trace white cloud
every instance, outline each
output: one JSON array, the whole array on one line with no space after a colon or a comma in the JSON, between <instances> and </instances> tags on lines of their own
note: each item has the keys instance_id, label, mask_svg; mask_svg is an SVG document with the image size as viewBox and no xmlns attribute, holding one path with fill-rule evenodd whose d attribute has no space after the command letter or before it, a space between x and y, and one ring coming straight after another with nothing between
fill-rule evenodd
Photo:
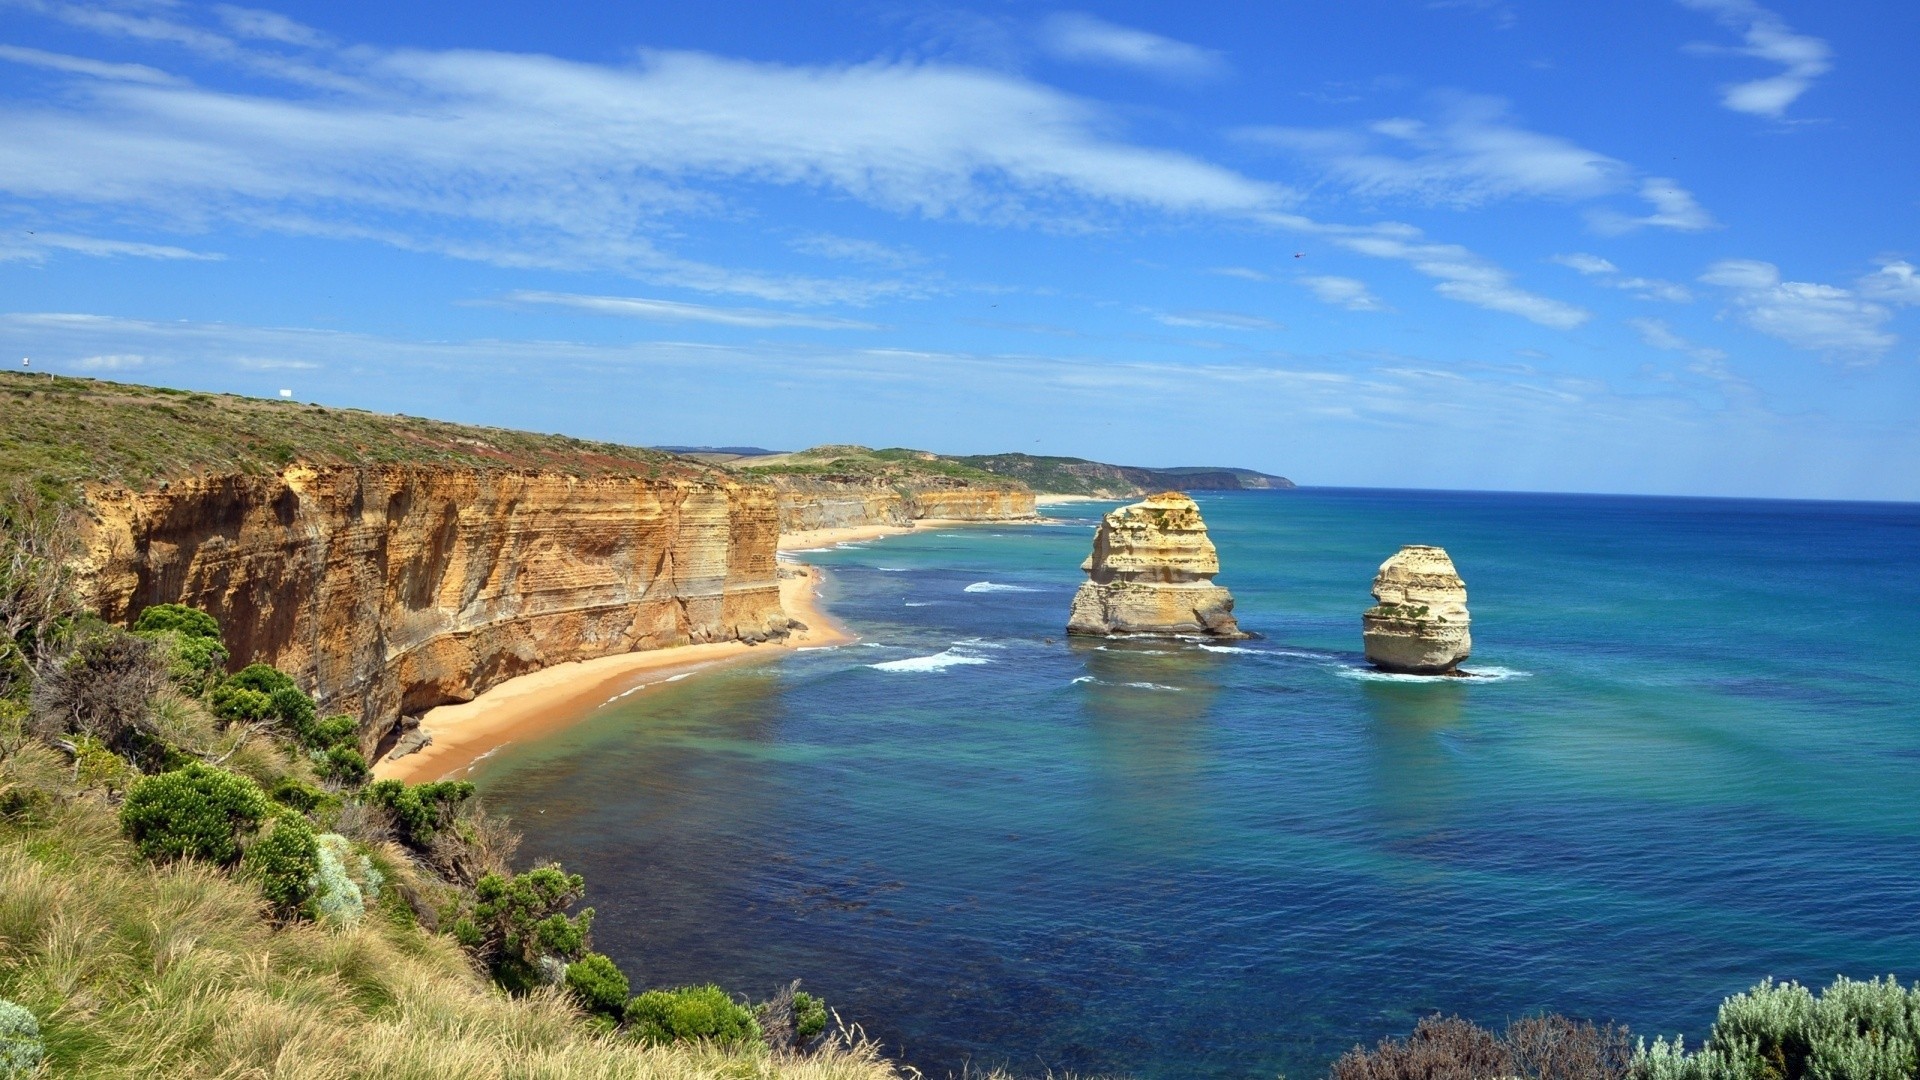
<instances>
[{"instance_id":1,"label":"white cloud","mask_svg":"<svg viewBox=\"0 0 1920 1080\"><path fill-rule=\"evenodd\" d=\"M521 290L507 294L502 300L512 304L560 306L596 314L669 322L693 322L749 328L792 328L850 330L880 330L877 324L840 318L747 308L721 307L647 298L588 295Z\"/></svg>"},{"instance_id":2,"label":"white cloud","mask_svg":"<svg viewBox=\"0 0 1920 1080\"><path fill-rule=\"evenodd\" d=\"M948 64L899 61L807 66L749 62L690 52L653 52L618 66L502 52L402 50L318 45L295 59L170 19L170 7L155 15L26 0L35 10L104 33L183 48L251 74L269 73L292 84L272 93L255 79L224 88L142 83L66 67L74 87L0 114L0 191L14 197L161 215L192 226L221 219L271 231L362 239L512 266L618 269L687 287L780 299L858 299L912 288L897 282L830 282L741 274L675 257L657 246L671 217L728 211L730 188L751 183L826 190L904 215L1048 228L1097 227L1107 215L1137 211L1243 217L1290 204L1291 191L1183 153L1129 142L1098 105L1013 74ZM249 32L278 40L301 35L255 20Z\"/></svg>"},{"instance_id":3,"label":"white cloud","mask_svg":"<svg viewBox=\"0 0 1920 1080\"><path fill-rule=\"evenodd\" d=\"M330 38L279 13L218 3L213 10L230 31L238 37L310 48L319 48L330 44Z\"/></svg>"},{"instance_id":4,"label":"white cloud","mask_svg":"<svg viewBox=\"0 0 1920 1080\"><path fill-rule=\"evenodd\" d=\"M1213 310L1196 310L1190 311L1155 313L1156 320L1166 325L1190 328L1250 330L1277 330L1286 328L1281 324L1266 318L1237 312Z\"/></svg>"},{"instance_id":5,"label":"white cloud","mask_svg":"<svg viewBox=\"0 0 1920 1080\"><path fill-rule=\"evenodd\" d=\"M72 366L77 369L88 371L123 371L148 366L148 358L143 355L128 353L86 356L73 361Z\"/></svg>"},{"instance_id":6,"label":"white cloud","mask_svg":"<svg viewBox=\"0 0 1920 1080\"><path fill-rule=\"evenodd\" d=\"M897 269L902 269L924 263L926 259L914 252L868 240L846 237L825 233L810 233L794 238L788 246L798 252L832 259L857 262Z\"/></svg>"},{"instance_id":7,"label":"white cloud","mask_svg":"<svg viewBox=\"0 0 1920 1080\"><path fill-rule=\"evenodd\" d=\"M1727 355L1722 349L1698 345L1681 336L1662 320L1646 318L1629 319L1627 323L1639 333L1643 342L1652 347L1664 350L1680 352L1704 361L1723 361Z\"/></svg>"},{"instance_id":8,"label":"white cloud","mask_svg":"<svg viewBox=\"0 0 1920 1080\"><path fill-rule=\"evenodd\" d=\"M1639 186L1639 195L1652 206L1652 212L1637 217L1609 209L1595 210L1588 215L1590 224L1596 232L1608 235L1618 235L1649 227L1664 228L1685 232L1695 232L1718 227L1718 222L1700 205L1692 194L1671 179L1648 176Z\"/></svg>"},{"instance_id":9,"label":"white cloud","mask_svg":"<svg viewBox=\"0 0 1920 1080\"><path fill-rule=\"evenodd\" d=\"M1784 281L1775 265L1755 260L1729 259L1714 263L1700 278L1704 282L1729 289L1733 309L1749 327L1804 350L1871 360L1898 342L1897 336L1883 329L1892 311L1843 288L1815 283Z\"/></svg>"},{"instance_id":10,"label":"white cloud","mask_svg":"<svg viewBox=\"0 0 1920 1080\"><path fill-rule=\"evenodd\" d=\"M1570 268L1587 275L1615 274L1618 269L1613 263L1602 257L1586 253L1572 253L1570 254L1557 254L1550 257L1551 261Z\"/></svg>"},{"instance_id":11,"label":"white cloud","mask_svg":"<svg viewBox=\"0 0 1920 1080\"><path fill-rule=\"evenodd\" d=\"M1355 311L1387 311L1387 305L1371 292L1365 282L1349 277L1326 275L1301 277L1299 281L1321 302Z\"/></svg>"},{"instance_id":12,"label":"white cloud","mask_svg":"<svg viewBox=\"0 0 1920 1080\"><path fill-rule=\"evenodd\" d=\"M1872 299L1904 306L1920 305L1920 273L1913 264L1903 260L1891 260L1886 262L1875 272L1859 279L1858 285L1861 292Z\"/></svg>"},{"instance_id":13,"label":"white cloud","mask_svg":"<svg viewBox=\"0 0 1920 1080\"><path fill-rule=\"evenodd\" d=\"M1519 127L1504 100L1476 95L1447 98L1436 121L1399 118L1377 121L1360 129L1249 128L1240 133L1244 138L1290 150L1348 184L1356 193L1370 197L1405 197L1427 203L1465 207L1513 197L1584 199L1613 193L1626 187L1633 170L1623 162L1560 138Z\"/></svg>"},{"instance_id":14,"label":"white cloud","mask_svg":"<svg viewBox=\"0 0 1920 1080\"><path fill-rule=\"evenodd\" d=\"M1515 286L1509 272L1460 245L1427 241L1421 231L1413 226L1391 223L1362 228L1315 223L1295 215L1276 215L1273 219L1305 232L1318 234L1338 245L1364 255L1405 262L1417 272L1439 281L1434 290L1444 297L1487 309L1517 315L1537 323L1558 329L1573 329L1590 319L1590 313L1574 305L1535 294Z\"/></svg>"},{"instance_id":15,"label":"white cloud","mask_svg":"<svg viewBox=\"0 0 1920 1080\"><path fill-rule=\"evenodd\" d=\"M1272 280L1271 276L1261 271L1252 268L1231 266L1214 268L1210 272L1218 275L1258 282L1267 282Z\"/></svg>"},{"instance_id":16,"label":"white cloud","mask_svg":"<svg viewBox=\"0 0 1920 1080\"><path fill-rule=\"evenodd\" d=\"M158 69L140 64L104 62L29 48L0 44L0 60L62 72L106 80L114 80L164 85L179 83L183 81Z\"/></svg>"},{"instance_id":17,"label":"white cloud","mask_svg":"<svg viewBox=\"0 0 1920 1080\"><path fill-rule=\"evenodd\" d=\"M1723 86L1722 103L1731 110L1780 119L1790 105L1811 88L1816 79L1831 69L1831 49L1825 40L1793 32L1777 14L1748 0L1679 0L1685 6L1713 15L1719 22L1742 37L1742 46L1694 45L1689 50L1703 54L1730 54L1750 57L1781 65L1781 73L1770 77Z\"/></svg>"},{"instance_id":18,"label":"white cloud","mask_svg":"<svg viewBox=\"0 0 1920 1080\"><path fill-rule=\"evenodd\" d=\"M1085 13L1060 13L1045 21L1040 36L1042 46L1051 54L1063 60L1129 68L1167 79L1190 81L1220 76L1228 67L1219 52L1145 31L1118 25Z\"/></svg>"},{"instance_id":19,"label":"white cloud","mask_svg":"<svg viewBox=\"0 0 1920 1080\"><path fill-rule=\"evenodd\" d=\"M218 261L225 259L224 254L194 251L174 246L124 241L68 234L35 231L0 240L0 261L41 261L49 251L66 251L94 257L129 257L165 260Z\"/></svg>"},{"instance_id":20,"label":"white cloud","mask_svg":"<svg viewBox=\"0 0 1920 1080\"><path fill-rule=\"evenodd\" d=\"M1597 279L1599 284L1633 293L1637 298L1645 300L1684 303L1692 301L1692 293L1681 285L1663 280L1640 277L1622 277L1618 267L1609 260L1589 253L1573 253L1551 255L1548 260Z\"/></svg>"}]
</instances>

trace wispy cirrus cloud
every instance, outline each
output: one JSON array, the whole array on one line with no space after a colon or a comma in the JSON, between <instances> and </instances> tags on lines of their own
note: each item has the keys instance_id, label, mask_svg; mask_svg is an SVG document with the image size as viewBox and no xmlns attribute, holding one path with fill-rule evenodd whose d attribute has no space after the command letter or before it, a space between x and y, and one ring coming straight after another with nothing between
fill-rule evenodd
<instances>
[{"instance_id":1,"label":"wispy cirrus cloud","mask_svg":"<svg viewBox=\"0 0 1920 1080\"><path fill-rule=\"evenodd\" d=\"M793 328L835 330L881 330L878 324L828 316L750 308L712 306L658 299L520 290L503 295L501 302L513 305L554 306L595 314L663 322L689 322L748 328Z\"/></svg>"},{"instance_id":2,"label":"wispy cirrus cloud","mask_svg":"<svg viewBox=\"0 0 1920 1080\"><path fill-rule=\"evenodd\" d=\"M1377 312L1391 310L1380 298L1374 295L1365 282L1355 278L1333 275L1305 275L1296 280L1322 303L1345 308L1349 310Z\"/></svg>"},{"instance_id":3,"label":"wispy cirrus cloud","mask_svg":"<svg viewBox=\"0 0 1920 1080\"><path fill-rule=\"evenodd\" d=\"M1044 50L1060 60L1125 68L1176 81L1194 81L1219 77L1229 70L1220 52L1150 32L1117 24L1084 12L1057 13L1042 24L1039 39Z\"/></svg>"},{"instance_id":4,"label":"wispy cirrus cloud","mask_svg":"<svg viewBox=\"0 0 1920 1080\"><path fill-rule=\"evenodd\" d=\"M1165 325L1186 328L1244 330L1275 330L1286 329L1282 324L1264 317L1238 312L1218 310L1187 310L1172 312L1155 312L1153 318Z\"/></svg>"},{"instance_id":5,"label":"wispy cirrus cloud","mask_svg":"<svg viewBox=\"0 0 1920 1080\"><path fill-rule=\"evenodd\" d=\"M1632 191L1651 207L1648 213L1635 215L1609 208L1595 208L1588 216L1597 231L1617 233L1651 227L1693 232L1715 226L1714 220L1687 190L1669 178L1641 177L1630 164L1562 137L1524 128L1504 100L1487 96L1442 94L1433 119L1389 118L1355 128L1310 129L1279 127L1249 127L1237 133L1242 139L1287 150L1363 198L1405 200L1466 210L1498 201L1529 198L1579 203Z\"/></svg>"},{"instance_id":6,"label":"wispy cirrus cloud","mask_svg":"<svg viewBox=\"0 0 1920 1080\"><path fill-rule=\"evenodd\" d=\"M1551 255L1548 260L1595 279L1602 285L1629 292L1644 300L1685 303L1693 300L1692 293L1685 286L1664 280L1624 275L1610 260L1588 253L1572 253Z\"/></svg>"},{"instance_id":7,"label":"wispy cirrus cloud","mask_svg":"<svg viewBox=\"0 0 1920 1080\"><path fill-rule=\"evenodd\" d=\"M1739 55L1778 64L1782 71L1770 77L1725 85L1722 89L1722 103L1728 109L1780 120L1792 104L1810 89L1816 79L1831 69L1832 50L1825 40L1793 31L1776 13L1749 0L1678 0L1687 7L1710 14L1724 26L1741 36L1743 44L1736 46L1693 44L1687 50L1702 55Z\"/></svg>"},{"instance_id":8,"label":"wispy cirrus cloud","mask_svg":"<svg viewBox=\"0 0 1920 1080\"><path fill-rule=\"evenodd\" d=\"M162 260L219 261L226 259L225 254L196 251L174 246L42 231L22 232L0 239L0 262L13 261L38 262L52 252L59 251L95 257L125 257Z\"/></svg>"},{"instance_id":9,"label":"wispy cirrus cloud","mask_svg":"<svg viewBox=\"0 0 1920 1080\"><path fill-rule=\"evenodd\" d=\"M1824 284L1783 280L1778 267L1765 261L1729 258L1712 264L1699 280L1726 290L1733 312L1749 327L1801 349L1856 361L1873 361L1899 341L1896 335L1884 329L1893 312L1849 289Z\"/></svg>"}]
</instances>

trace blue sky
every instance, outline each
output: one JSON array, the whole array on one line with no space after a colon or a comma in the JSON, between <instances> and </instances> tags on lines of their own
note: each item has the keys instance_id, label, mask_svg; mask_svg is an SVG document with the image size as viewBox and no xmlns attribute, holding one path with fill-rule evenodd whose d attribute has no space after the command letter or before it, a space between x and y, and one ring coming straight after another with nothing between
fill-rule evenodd
<instances>
[{"instance_id":1,"label":"blue sky","mask_svg":"<svg viewBox=\"0 0 1920 1080\"><path fill-rule=\"evenodd\" d=\"M740 3L731 5L283 4L270 9L151 0L0 0L0 348L53 371L308 400L643 443L908 445L958 453L1022 450L1141 464L1239 463L1322 484L1920 500L1920 96L1912 73L1920 4L1652 0L1573 5L1500 0L1356 0L1343 4Z\"/></svg>"}]
</instances>

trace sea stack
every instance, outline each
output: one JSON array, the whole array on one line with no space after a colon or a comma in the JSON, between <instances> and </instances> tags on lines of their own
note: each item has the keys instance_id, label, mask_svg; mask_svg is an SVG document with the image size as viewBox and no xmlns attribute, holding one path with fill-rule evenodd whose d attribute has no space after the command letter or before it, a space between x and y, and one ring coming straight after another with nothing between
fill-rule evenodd
<instances>
[{"instance_id":1,"label":"sea stack","mask_svg":"<svg viewBox=\"0 0 1920 1080\"><path fill-rule=\"evenodd\" d=\"M1230 639L1245 638L1232 614L1232 594L1211 580L1220 570L1217 553L1194 500L1179 492L1165 492L1106 514L1096 534L1092 552L1081 568L1090 576L1074 596L1067 631L1071 635L1201 635Z\"/></svg>"},{"instance_id":2,"label":"sea stack","mask_svg":"<svg viewBox=\"0 0 1920 1080\"><path fill-rule=\"evenodd\" d=\"M1445 549L1436 546L1407 545L1382 564L1371 589L1377 604L1363 614L1365 657L1378 668L1387 672L1429 675L1458 675L1457 665L1470 656L1471 643L1465 587Z\"/></svg>"}]
</instances>

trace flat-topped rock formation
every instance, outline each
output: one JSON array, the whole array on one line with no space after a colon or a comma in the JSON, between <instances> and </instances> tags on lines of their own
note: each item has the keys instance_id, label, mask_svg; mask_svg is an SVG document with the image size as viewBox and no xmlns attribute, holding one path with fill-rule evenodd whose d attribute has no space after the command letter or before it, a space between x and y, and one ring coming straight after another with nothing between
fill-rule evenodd
<instances>
[{"instance_id":1,"label":"flat-topped rock formation","mask_svg":"<svg viewBox=\"0 0 1920 1080\"><path fill-rule=\"evenodd\" d=\"M1081 585L1073 601L1067 631L1073 635L1206 635L1223 638L1246 638L1234 619L1232 594L1211 580L1220 570L1217 553L1198 508L1191 498L1176 492L1166 492L1107 513L1096 534L1092 553L1082 566L1090 579Z\"/></svg>"},{"instance_id":2,"label":"flat-topped rock formation","mask_svg":"<svg viewBox=\"0 0 1920 1080\"><path fill-rule=\"evenodd\" d=\"M1382 564L1371 589L1377 605L1363 613L1363 633L1366 658L1380 670L1397 673L1435 675L1459 674L1456 666L1469 657L1471 649L1470 624L1465 587L1445 549L1433 546L1408 544Z\"/></svg>"}]
</instances>

